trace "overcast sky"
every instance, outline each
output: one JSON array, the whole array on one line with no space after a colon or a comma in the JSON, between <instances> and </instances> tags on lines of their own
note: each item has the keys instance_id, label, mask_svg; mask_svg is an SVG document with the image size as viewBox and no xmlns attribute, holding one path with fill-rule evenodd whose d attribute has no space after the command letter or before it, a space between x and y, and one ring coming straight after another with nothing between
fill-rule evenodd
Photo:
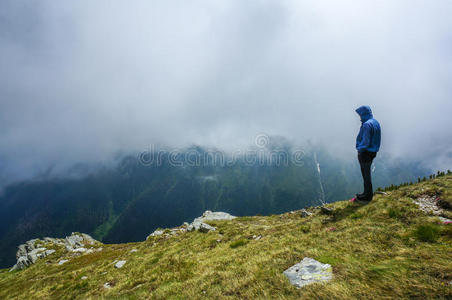
<instances>
[{"instance_id":1,"label":"overcast sky","mask_svg":"<svg viewBox=\"0 0 452 300\"><path fill-rule=\"evenodd\" d=\"M300 143L308 139L327 145L331 150L354 154L355 139L360 123L354 109L363 104L370 105L383 130L382 151L396 155L407 155L433 165L444 165L444 169L452 167L452 132L450 124L452 109L452 1L381 0L377 1L337 0L321 1L282 0L166 1L44 1L1 0L0 6L0 168L12 176L25 173L34 168L48 165L105 159L118 152L139 151L154 143L171 146L182 146L194 143L231 149L250 144L257 133L281 135Z\"/></svg>"}]
</instances>

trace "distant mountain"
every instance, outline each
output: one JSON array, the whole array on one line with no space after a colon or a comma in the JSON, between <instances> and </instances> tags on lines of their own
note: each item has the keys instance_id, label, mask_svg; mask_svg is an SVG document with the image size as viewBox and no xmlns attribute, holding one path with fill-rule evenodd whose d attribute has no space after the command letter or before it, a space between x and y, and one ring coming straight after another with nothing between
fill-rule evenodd
<instances>
[{"instance_id":1,"label":"distant mountain","mask_svg":"<svg viewBox=\"0 0 452 300\"><path fill-rule=\"evenodd\" d=\"M7 186L0 200L0 267L11 266L15 260L16 246L34 237L65 236L75 231L84 232L105 243L141 241L157 227L171 227L193 219L205 210L226 211L237 216L250 215L268 215L318 205L323 201L330 202L348 198L361 189L361 176L356 161L348 161L334 157L321 149L310 148L294 161L295 150L286 145L267 147L265 153L252 153L247 156L237 156L232 163L231 157L222 152L216 152L219 156L209 159L209 150L199 147L187 148L176 155L170 152L148 153L147 157L132 155L122 158L115 167L103 167L79 177L34 179ZM412 180L431 172L413 165L381 156L375 162L375 187ZM287 161L269 158L276 148L289 155Z\"/></svg>"}]
</instances>

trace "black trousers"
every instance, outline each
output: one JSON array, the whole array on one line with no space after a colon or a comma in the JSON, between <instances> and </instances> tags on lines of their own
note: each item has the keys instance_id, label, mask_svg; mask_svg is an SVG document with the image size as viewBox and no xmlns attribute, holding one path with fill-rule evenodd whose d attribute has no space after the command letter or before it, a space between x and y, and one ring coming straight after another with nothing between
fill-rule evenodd
<instances>
[{"instance_id":1,"label":"black trousers","mask_svg":"<svg viewBox=\"0 0 452 300\"><path fill-rule=\"evenodd\" d=\"M371 178L371 167L373 160L376 156L376 152L375 152L363 151L365 152L358 153L358 160L360 164L361 171L363 179L364 189L364 197L368 199L372 199L373 193L372 183Z\"/></svg>"}]
</instances>

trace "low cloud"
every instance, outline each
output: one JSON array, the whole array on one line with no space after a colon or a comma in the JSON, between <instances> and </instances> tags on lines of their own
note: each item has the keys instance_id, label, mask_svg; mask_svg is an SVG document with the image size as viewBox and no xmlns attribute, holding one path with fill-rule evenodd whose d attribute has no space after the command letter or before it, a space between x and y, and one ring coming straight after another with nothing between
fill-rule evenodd
<instances>
[{"instance_id":1,"label":"low cloud","mask_svg":"<svg viewBox=\"0 0 452 300\"><path fill-rule=\"evenodd\" d=\"M35 1L7 0L0 3L0 162L4 178L21 178L48 167L111 159L115 154L143 150L150 144L177 146L200 144L232 150L249 145L257 133L284 136L298 144L311 140L339 153L354 153L354 140L360 123L354 109L363 104L371 105L383 131L382 151L420 161L427 165L444 169L452 166L452 132L449 125L452 108L451 19L452 4L448 1L379 1L375 2L337 1L185 1L137 1L131 2L93 1Z\"/></svg>"}]
</instances>

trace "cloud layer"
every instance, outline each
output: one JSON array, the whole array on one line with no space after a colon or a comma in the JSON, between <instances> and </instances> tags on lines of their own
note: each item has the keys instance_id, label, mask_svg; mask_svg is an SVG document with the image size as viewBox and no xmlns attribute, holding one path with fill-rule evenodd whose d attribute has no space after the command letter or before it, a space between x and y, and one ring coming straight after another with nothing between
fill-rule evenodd
<instances>
[{"instance_id":1,"label":"cloud layer","mask_svg":"<svg viewBox=\"0 0 452 300\"><path fill-rule=\"evenodd\" d=\"M6 0L0 3L0 156L0 166L8 177L20 176L50 165L107 159L117 152L139 151L151 144L178 146L193 144L212 145L231 150L252 143L254 136L261 132L285 136L296 142L311 140L328 146L333 151L353 153L355 137L360 123L353 109L363 104L371 105L383 128L382 151L419 159L432 166L452 167L452 132L449 127L452 108L452 36L451 1L445 1L302 1L291 0L225 1L41 1Z\"/></svg>"}]
</instances>

